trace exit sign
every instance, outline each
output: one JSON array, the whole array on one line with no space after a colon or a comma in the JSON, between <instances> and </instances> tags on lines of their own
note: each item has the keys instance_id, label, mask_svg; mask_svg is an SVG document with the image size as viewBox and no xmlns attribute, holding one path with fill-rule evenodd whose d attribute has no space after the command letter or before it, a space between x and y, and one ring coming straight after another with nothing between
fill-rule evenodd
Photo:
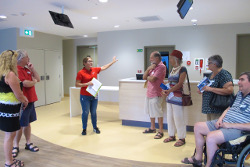
<instances>
[{"instance_id":1,"label":"exit sign","mask_svg":"<svg viewBox=\"0 0 250 167\"><path fill-rule=\"evenodd\" d=\"M21 28L20 29L20 36L33 38L34 36L34 31L29 29Z\"/></svg>"},{"instance_id":2,"label":"exit sign","mask_svg":"<svg viewBox=\"0 0 250 167\"><path fill-rule=\"evenodd\" d=\"M137 52L143 52L143 49L137 49Z\"/></svg>"},{"instance_id":3,"label":"exit sign","mask_svg":"<svg viewBox=\"0 0 250 167\"><path fill-rule=\"evenodd\" d=\"M24 30L24 35L27 36L32 36L33 32L32 30Z\"/></svg>"}]
</instances>

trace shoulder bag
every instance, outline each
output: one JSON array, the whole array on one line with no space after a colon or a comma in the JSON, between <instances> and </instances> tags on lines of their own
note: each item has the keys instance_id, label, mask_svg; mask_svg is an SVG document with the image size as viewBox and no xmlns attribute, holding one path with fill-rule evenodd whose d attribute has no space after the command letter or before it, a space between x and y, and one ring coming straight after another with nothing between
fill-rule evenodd
<instances>
[{"instance_id":1,"label":"shoulder bag","mask_svg":"<svg viewBox=\"0 0 250 167\"><path fill-rule=\"evenodd\" d=\"M211 97L210 102L209 104L211 108L216 108L222 110L224 110L229 107L232 102L234 98L234 93L233 93L230 95L221 95L214 93L213 93Z\"/></svg>"},{"instance_id":2,"label":"shoulder bag","mask_svg":"<svg viewBox=\"0 0 250 167\"><path fill-rule=\"evenodd\" d=\"M192 103L191 94L190 82L189 81L188 72L185 73L187 73L187 77L189 92L189 94L184 94L183 89L182 92L182 106L190 106L194 103Z\"/></svg>"}]
</instances>

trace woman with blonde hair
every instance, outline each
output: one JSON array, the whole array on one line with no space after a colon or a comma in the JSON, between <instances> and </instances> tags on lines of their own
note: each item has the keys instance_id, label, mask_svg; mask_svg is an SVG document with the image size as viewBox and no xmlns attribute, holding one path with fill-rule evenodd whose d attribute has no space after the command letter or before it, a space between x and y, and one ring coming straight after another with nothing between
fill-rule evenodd
<instances>
[{"instance_id":1,"label":"woman with blonde hair","mask_svg":"<svg viewBox=\"0 0 250 167\"><path fill-rule=\"evenodd\" d=\"M8 50L1 53L0 58L0 130L5 131L4 143L5 165L5 167L20 167L25 166L23 162L19 160L13 159L12 154L13 141L16 134L16 131L20 129L20 124L19 122L21 103L23 108L27 107L28 102L27 98L23 94L21 89L20 82L17 76L17 52L10 50Z\"/></svg>"}]
</instances>

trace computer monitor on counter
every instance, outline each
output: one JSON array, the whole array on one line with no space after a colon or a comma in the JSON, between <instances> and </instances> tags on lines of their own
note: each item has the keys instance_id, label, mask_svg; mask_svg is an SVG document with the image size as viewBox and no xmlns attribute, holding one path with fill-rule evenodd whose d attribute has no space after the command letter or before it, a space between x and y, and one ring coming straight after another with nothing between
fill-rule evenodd
<instances>
[{"instance_id":1,"label":"computer monitor on counter","mask_svg":"<svg viewBox=\"0 0 250 167\"><path fill-rule=\"evenodd\" d=\"M143 80L143 74L136 74L136 80Z\"/></svg>"}]
</instances>

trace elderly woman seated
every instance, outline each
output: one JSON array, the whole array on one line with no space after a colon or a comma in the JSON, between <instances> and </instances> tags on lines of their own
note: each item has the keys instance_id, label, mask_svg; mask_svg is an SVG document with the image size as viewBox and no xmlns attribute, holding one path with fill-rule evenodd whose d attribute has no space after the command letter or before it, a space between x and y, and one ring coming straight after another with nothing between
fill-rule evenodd
<instances>
[{"instance_id":1,"label":"elderly woman seated","mask_svg":"<svg viewBox=\"0 0 250 167\"><path fill-rule=\"evenodd\" d=\"M190 158L185 158L180 162L187 164L192 164L196 166L202 166L202 162L203 146L206 141L207 161L206 167L210 166L212 159L219 145L223 143L228 141L233 140L242 136L242 131L250 131L250 72L245 72L240 75L238 84L239 86L239 90L234 101L231 106L226 109L223 113L218 120L214 120L205 122L199 122L195 124L194 131L195 135L196 151L195 155ZM205 141L204 136L207 136Z\"/></svg>"}]
</instances>

